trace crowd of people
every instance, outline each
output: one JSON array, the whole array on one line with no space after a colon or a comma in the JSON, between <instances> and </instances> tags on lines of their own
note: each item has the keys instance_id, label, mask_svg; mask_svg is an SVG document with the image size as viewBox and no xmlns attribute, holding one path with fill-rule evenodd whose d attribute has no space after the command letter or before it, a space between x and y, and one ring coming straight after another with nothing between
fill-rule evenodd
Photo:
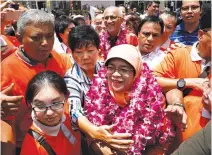
<instances>
[{"instance_id":1,"label":"crowd of people","mask_svg":"<svg viewBox=\"0 0 212 155\"><path fill-rule=\"evenodd\" d=\"M1 148L2 154L9 155L106 155L114 154L121 155L162 155L166 154L183 155L189 154L206 155L211 154L211 104L212 100L211 59L211 9L203 10L201 0L190 1L182 0L180 4L180 21L175 12L159 9L160 1L149 1L144 14L139 15L135 12L129 12L123 5L106 7L103 12L96 12L93 21L88 11L77 15L67 15L61 10L53 14L37 9L28 9L8 0L0 3L1 15L1 94L0 98L1 116Z\"/></svg>"}]
</instances>

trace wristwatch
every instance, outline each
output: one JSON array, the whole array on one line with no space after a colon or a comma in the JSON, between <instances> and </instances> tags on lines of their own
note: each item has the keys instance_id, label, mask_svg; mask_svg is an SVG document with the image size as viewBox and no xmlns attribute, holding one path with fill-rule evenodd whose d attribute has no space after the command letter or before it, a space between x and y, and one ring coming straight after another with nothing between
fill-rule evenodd
<instances>
[{"instance_id":1,"label":"wristwatch","mask_svg":"<svg viewBox=\"0 0 212 155\"><path fill-rule=\"evenodd\" d=\"M182 90L183 90L186 84L186 83L184 79L179 79L177 82L177 89Z\"/></svg>"}]
</instances>

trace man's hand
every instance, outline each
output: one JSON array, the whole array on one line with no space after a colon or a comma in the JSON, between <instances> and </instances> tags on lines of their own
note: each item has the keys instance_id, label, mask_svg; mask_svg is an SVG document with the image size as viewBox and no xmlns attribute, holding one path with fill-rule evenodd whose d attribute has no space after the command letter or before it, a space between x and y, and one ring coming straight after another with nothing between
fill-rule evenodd
<instances>
[{"instance_id":1,"label":"man's hand","mask_svg":"<svg viewBox=\"0 0 212 155\"><path fill-rule=\"evenodd\" d=\"M0 96L1 112L1 116L4 120L4 117L11 116L11 115L15 115L17 113L20 103L23 98L23 96L9 96L9 95L11 92L14 85L15 84L11 84L11 85L1 92L0 91Z\"/></svg>"},{"instance_id":2,"label":"man's hand","mask_svg":"<svg viewBox=\"0 0 212 155\"><path fill-rule=\"evenodd\" d=\"M129 149L130 146L133 142L133 140L131 140L132 135L129 133L112 133L111 130L113 126L112 125L110 126L106 125L102 125L102 126L97 127L96 134L97 132L97 137L94 139L98 139L101 140L105 142L110 146L111 146L111 148L121 151L125 151L125 150Z\"/></svg>"},{"instance_id":3,"label":"man's hand","mask_svg":"<svg viewBox=\"0 0 212 155\"><path fill-rule=\"evenodd\" d=\"M168 117L170 117L172 121L173 125L174 125L181 129L181 131L185 131L185 130L187 127L186 123L187 121L187 115L183 107L179 106L180 104L180 103L178 104L168 105L166 109L165 110L166 113Z\"/></svg>"}]
</instances>

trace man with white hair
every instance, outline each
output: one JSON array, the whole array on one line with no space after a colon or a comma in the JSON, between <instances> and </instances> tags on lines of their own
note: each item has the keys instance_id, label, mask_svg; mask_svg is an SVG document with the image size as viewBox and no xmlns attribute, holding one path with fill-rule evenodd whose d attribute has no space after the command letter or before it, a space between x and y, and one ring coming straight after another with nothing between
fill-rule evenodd
<instances>
[{"instance_id":1,"label":"man with white hair","mask_svg":"<svg viewBox=\"0 0 212 155\"><path fill-rule=\"evenodd\" d=\"M121 28L121 24L122 24L124 20L121 10L117 7L113 6L110 6L106 8L104 12L104 22L106 29L106 31L102 34L100 36L100 49L103 55L104 55L104 59L106 59L108 51L108 50L114 46L122 44L127 44L126 35L126 31Z\"/></svg>"}]
</instances>

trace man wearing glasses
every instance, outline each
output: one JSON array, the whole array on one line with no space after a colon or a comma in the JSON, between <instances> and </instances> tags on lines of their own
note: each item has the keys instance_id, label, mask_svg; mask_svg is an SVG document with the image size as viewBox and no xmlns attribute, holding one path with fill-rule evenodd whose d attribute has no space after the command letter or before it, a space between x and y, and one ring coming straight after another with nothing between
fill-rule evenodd
<instances>
[{"instance_id":1,"label":"man wearing glasses","mask_svg":"<svg viewBox=\"0 0 212 155\"><path fill-rule=\"evenodd\" d=\"M106 29L106 31L102 34L100 36L100 48L101 52L104 56L104 59L106 59L109 49L113 47L114 46L122 44L127 44L126 35L126 31L121 28L121 26L124 20L121 10L117 7L113 6L109 6L111 7L106 8L104 12L104 18L103 18Z\"/></svg>"},{"instance_id":2,"label":"man wearing glasses","mask_svg":"<svg viewBox=\"0 0 212 155\"><path fill-rule=\"evenodd\" d=\"M199 22L202 11L201 6L202 6L202 2L198 0L190 1L183 0L179 2L181 3L180 13L183 21L183 22L176 27L176 29L171 36L170 39L176 42L180 42L186 45L193 45L197 40L198 42L198 38L197 36L199 28Z\"/></svg>"}]
</instances>

